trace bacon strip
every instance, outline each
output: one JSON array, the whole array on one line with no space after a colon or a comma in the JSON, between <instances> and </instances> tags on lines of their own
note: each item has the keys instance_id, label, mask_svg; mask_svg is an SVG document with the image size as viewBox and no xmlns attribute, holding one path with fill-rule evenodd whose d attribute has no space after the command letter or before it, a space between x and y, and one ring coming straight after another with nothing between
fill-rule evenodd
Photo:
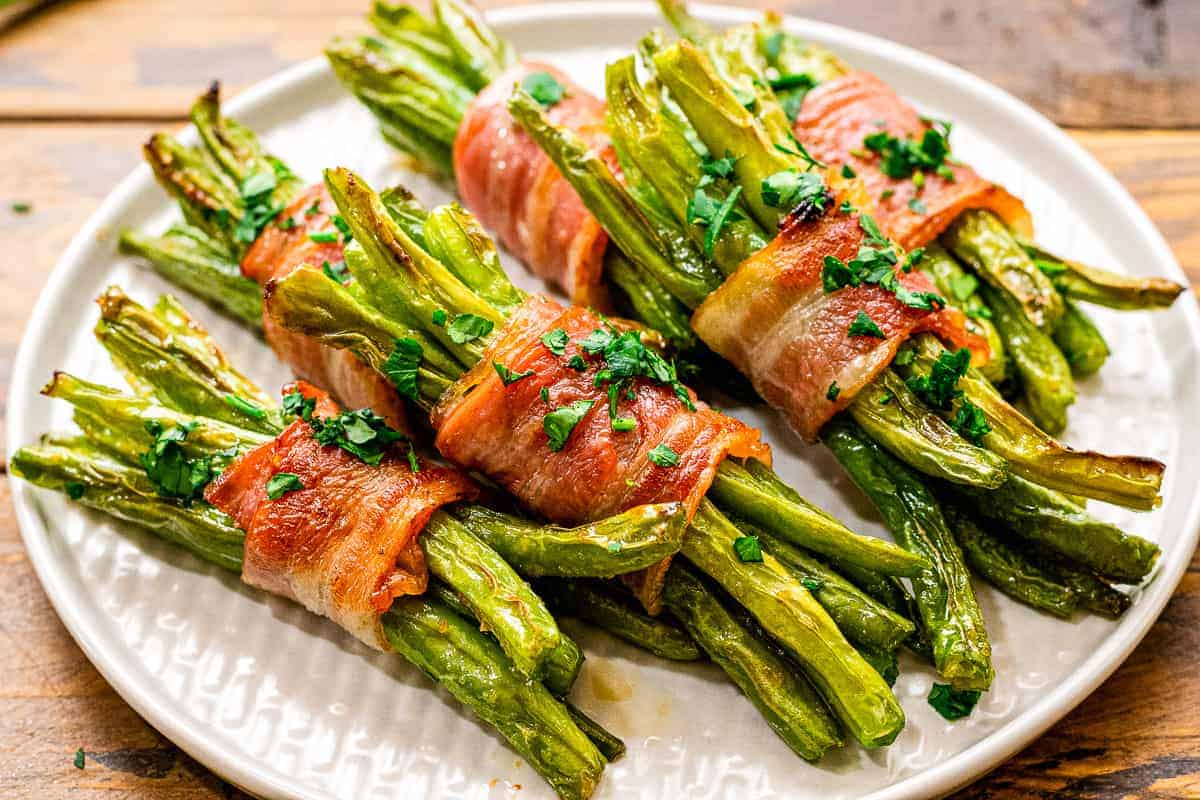
<instances>
[{"instance_id":1,"label":"bacon strip","mask_svg":"<svg viewBox=\"0 0 1200 800\"><path fill-rule=\"evenodd\" d=\"M1002 187L980 177L972 168L961 164L947 164L955 174L953 182L933 173L926 173L924 187L919 194L911 179L892 179L879 170L880 157L864 148L865 137L885 130L894 137L920 140L930 125L922 120L918 112L883 81L868 72L856 71L819 85L806 96L794 126L795 135L815 158L830 164L849 164L862 179L877 207L876 218L883 231L908 250L922 246L936 238L962 212L969 209L990 209L1025 236L1032 236L1032 219L1022 202ZM907 205L915 197L919 197L928 211L921 215Z\"/></svg>"},{"instance_id":2,"label":"bacon strip","mask_svg":"<svg viewBox=\"0 0 1200 800\"><path fill-rule=\"evenodd\" d=\"M789 217L774 242L744 262L694 313L691 324L703 341L749 377L758 393L771 405L783 411L794 428L807 440L814 441L822 425L851 402L859 390L887 366L910 333L932 329L954 346L969 346L978 353L987 354L986 343L966 331L962 312L947 308L933 313L902 304L893 293L877 285L865 284L826 293L821 282L825 256L833 256L850 263L866 238L857 215L832 210L810 223ZM884 332L884 339L849 335L848 328L861 310ZM897 269L898 281L912 292L935 292L931 281L917 270L906 273ZM839 391L832 400L830 387L836 382Z\"/></svg>"},{"instance_id":3,"label":"bacon strip","mask_svg":"<svg viewBox=\"0 0 1200 800\"><path fill-rule=\"evenodd\" d=\"M577 342L604 325L601 318L580 306L565 307L547 297L534 295L525 302L476 367L449 389L433 413L437 449L448 459L468 469L477 469L505 487L534 512L561 524L577 524L623 511L640 504L673 501L685 503L691 516L711 484L719 463L728 455L757 458L769 463L770 451L754 429L695 400L697 411L689 412L670 388L640 378L634 385L634 397L621 396L618 414L638 421L633 431L612 431L605 389L594 384L600 360L592 358L587 369L579 372L566 364L579 351ZM580 400L594 400L594 405L572 431L561 452L550 451L542 420L548 412ZM635 577L631 584L648 610L658 612L666 561ZM571 339L563 356L555 355L541 341L542 334L562 328ZM677 467L659 467L646 456L658 444L668 445L681 459ZM517 373L533 370L533 375L505 386L496 373L494 361ZM549 399L540 399L544 387Z\"/></svg>"},{"instance_id":4,"label":"bacon strip","mask_svg":"<svg viewBox=\"0 0 1200 800\"><path fill-rule=\"evenodd\" d=\"M517 64L499 76L477 96L468 109L454 142L453 161L461 201L497 239L536 275L560 287L574 302L603 308L605 297L602 281L603 256L608 240L606 233L553 163L513 120L505 105L515 86L531 73L546 71L568 90L565 97L546 111L553 124L569 128L603 153L615 169L616 161L605 131L604 104L553 67L528 62Z\"/></svg>"},{"instance_id":5,"label":"bacon strip","mask_svg":"<svg viewBox=\"0 0 1200 800\"><path fill-rule=\"evenodd\" d=\"M330 390L342 405L351 408L370 407L396 429L407 430L403 401L385 379L348 351L327 347L302 334L289 331L277 324L264 308L263 319L264 333L268 343L279 358L290 366L298 377ZM316 184L301 192L294 202L266 227L248 250L241 263L242 273L264 287L270 280L284 277L300 266L307 264L319 268L326 261L333 265L344 260L340 238L334 242L313 242L308 235L312 232L338 232L331 219L336 207L323 184ZM287 229L279 227L278 220L290 220L295 224ZM315 203L316 211L309 214Z\"/></svg>"},{"instance_id":6,"label":"bacon strip","mask_svg":"<svg viewBox=\"0 0 1200 800\"><path fill-rule=\"evenodd\" d=\"M296 601L315 613L329 617L366 644L377 649L388 649L379 619L396 597L424 593L429 578L417 536L434 512L446 504L476 496L475 484L457 470L424 464L414 473L405 459L388 454L378 466L370 466L336 447L318 445L307 422L297 420L275 439L242 456L208 486L204 498L230 515L246 532L243 582ZM266 494L266 482L277 473L295 473L304 487L271 501ZM335 415L338 409L325 394L304 383L297 385L306 396L318 398L317 416Z\"/></svg>"}]
</instances>

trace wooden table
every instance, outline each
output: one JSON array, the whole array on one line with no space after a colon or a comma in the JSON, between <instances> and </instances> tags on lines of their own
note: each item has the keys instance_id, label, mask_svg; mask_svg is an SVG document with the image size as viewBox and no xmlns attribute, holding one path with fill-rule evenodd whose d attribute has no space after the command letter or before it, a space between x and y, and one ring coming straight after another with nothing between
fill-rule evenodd
<instances>
[{"instance_id":1,"label":"wooden table","mask_svg":"<svg viewBox=\"0 0 1200 800\"><path fill-rule=\"evenodd\" d=\"M119 179L138 162L138 146L153 129L178 127L190 100L211 78L221 77L232 92L317 52L332 33L357 31L368 0L203 0L78 0L62 2L0 30L0 218L6 245L0 275L7 299L0 311L0 385L6 393L13 357L33 302L68 239ZM794 12L887 36L949 59L1015 92L1063 125L1130 190L1166 235L1189 276L1200 281L1200 25L1200 3L1188 0L793 0L772 4ZM6 483L0 483L0 763L0 796L50 798L209 798L241 795L162 738L133 712L89 664L52 611L21 545ZM958 796L965 798L1200 798L1200 562L1196 559L1161 619L1122 668L1080 707L1009 763ZM71 765L77 747L89 754L85 771ZM29 214L11 211L14 201L33 204Z\"/></svg>"}]
</instances>

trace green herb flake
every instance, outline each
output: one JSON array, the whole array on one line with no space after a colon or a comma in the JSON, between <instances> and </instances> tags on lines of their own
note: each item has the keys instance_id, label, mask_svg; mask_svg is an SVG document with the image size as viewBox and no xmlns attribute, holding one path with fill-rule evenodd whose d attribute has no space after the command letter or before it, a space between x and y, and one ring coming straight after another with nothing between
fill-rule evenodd
<instances>
[{"instance_id":1,"label":"green herb flake","mask_svg":"<svg viewBox=\"0 0 1200 800\"><path fill-rule=\"evenodd\" d=\"M65 491L69 498L73 500L79 500L83 495L85 491L85 483L73 481L68 481L65 485Z\"/></svg>"},{"instance_id":2,"label":"green herb flake","mask_svg":"<svg viewBox=\"0 0 1200 800\"><path fill-rule=\"evenodd\" d=\"M269 499L273 501L278 500L285 495L291 492L305 488L299 476L293 473L282 472L274 475L267 481L266 489Z\"/></svg>"},{"instance_id":3,"label":"green herb flake","mask_svg":"<svg viewBox=\"0 0 1200 800\"><path fill-rule=\"evenodd\" d=\"M623 548L623 543L620 541L611 541L605 546L609 553L616 554L620 553Z\"/></svg>"},{"instance_id":4,"label":"green herb flake","mask_svg":"<svg viewBox=\"0 0 1200 800\"><path fill-rule=\"evenodd\" d=\"M902 348L897 354L893 361L897 365L903 366L912 363L915 357L915 352L909 348Z\"/></svg>"},{"instance_id":5,"label":"green herb flake","mask_svg":"<svg viewBox=\"0 0 1200 800\"><path fill-rule=\"evenodd\" d=\"M766 205L798 213L802 219L811 219L823 212L832 198L821 175L813 172L804 172L794 169L789 169L772 174L763 180L760 188L762 200Z\"/></svg>"},{"instance_id":6,"label":"green herb flake","mask_svg":"<svg viewBox=\"0 0 1200 800\"><path fill-rule=\"evenodd\" d=\"M961 402L955 415L950 424L957 431L966 439L976 445L981 445L985 436L992 431L984 413L980 407L964 397Z\"/></svg>"},{"instance_id":7,"label":"green herb flake","mask_svg":"<svg viewBox=\"0 0 1200 800\"><path fill-rule=\"evenodd\" d=\"M1059 276L1064 274L1068 271L1068 267L1064 264L1043 259L1034 259L1034 262L1041 272L1051 278Z\"/></svg>"},{"instance_id":8,"label":"green herb flake","mask_svg":"<svg viewBox=\"0 0 1200 800\"><path fill-rule=\"evenodd\" d=\"M313 201L311 205L304 211L304 215L307 217L315 216L320 213L320 200L318 199Z\"/></svg>"},{"instance_id":9,"label":"green herb flake","mask_svg":"<svg viewBox=\"0 0 1200 800\"><path fill-rule=\"evenodd\" d=\"M586 371L588 367L587 363L580 354L576 354L567 359L566 366L570 368L581 372Z\"/></svg>"},{"instance_id":10,"label":"green herb flake","mask_svg":"<svg viewBox=\"0 0 1200 800\"><path fill-rule=\"evenodd\" d=\"M804 146L794 136L790 136L791 147L777 143L773 145L775 149L786 154L800 158L805 162L808 168L822 168L826 165L811 155Z\"/></svg>"},{"instance_id":11,"label":"green herb flake","mask_svg":"<svg viewBox=\"0 0 1200 800\"><path fill-rule=\"evenodd\" d=\"M263 420L267 418L268 414L267 410L235 394L226 394L223 398L224 402L234 410L254 420Z\"/></svg>"},{"instance_id":12,"label":"green herb flake","mask_svg":"<svg viewBox=\"0 0 1200 800\"><path fill-rule=\"evenodd\" d=\"M291 391L284 395L282 399L282 409L285 415L297 417L305 421L309 421L315 408L315 399L305 397L300 391Z\"/></svg>"},{"instance_id":13,"label":"green herb flake","mask_svg":"<svg viewBox=\"0 0 1200 800\"><path fill-rule=\"evenodd\" d=\"M910 389L935 409L946 411L950 410L954 401L963 395L957 387L959 379L964 376L970 365L970 352L966 347L955 351L943 351L933 364L929 373L924 375L913 375L906 382Z\"/></svg>"},{"instance_id":14,"label":"green herb flake","mask_svg":"<svg viewBox=\"0 0 1200 800\"><path fill-rule=\"evenodd\" d=\"M565 354L565 349L568 343L569 339L568 335L565 330L558 328L548 332L541 337L542 342L554 355L561 356Z\"/></svg>"},{"instance_id":15,"label":"green herb flake","mask_svg":"<svg viewBox=\"0 0 1200 800\"><path fill-rule=\"evenodd\" d=\"M701 166L701 173L712 178L729 179L733 177L735 164L738 159L727 152L724 158L716 159L712 158L711 155L705 154L702 159Z\"/></svg>"},{"instance_id":16,"label":"green herb flake","mask_svg":"<svg viewBox=\"0 0 1200 800\"><path fill-rule=\"evenodd\" d=\"M964 718L970 715L981 696L981 692L977 690L957 690L946 684L934 683L928 696L928 703L946 720L952 721Z\"/></svg>"},{"instance_id":17,"label":"green herb flake","mask_svg":"<svg viewBox=\"0 0 1200 800\"><path fill-rule=\"evenodd\" d=\"M972 274L963 272L953 275L949 281L950 294L958 301L966 301L973 295L978 287L979 283L978 279Z\"/></svg>"},{"instance_id":18,"label":"green herb flake","mask_svg":"<svg viewBox=\"0 0 1200 800\"><path fill-rule=\"evenodd\" d=\"M908 179L916 173L936 172L943 166L950 151L949 140L951 125L947 122L933 122L930 128L925 131L920 141L910 138L900 139L882 131L865 136L863 146L880 157L879 168L882 173L894 179Z\"/></svg>"},{"instance_id":19,"label":"green herb flake","mask_svg":"<svg viewBox=\"0 0 1200 800\"><path fill-rule=\"evenodd\" d=\"M849 179L855 178L857 174L849 164L844 164L841 168L841 173L842 177Z\"/></svg>"},{"instance_id":20,"label":"green herb flake","mask_svg":"<svg viewBox=\"0 0 1200 800\"><path fill-rule=\"evenodd\" d=\"M772 90L777 91L783 91L795 89L812 89L818 84L813 77L807 73L790 73L781 75L777 78L769 80L769 84Z\"/></svg>"},{"instance_id":21,"label":"green herb flake","mask_svg":"<svg viewBox=\"0 0 1200 800\"><path fill-rule=\"evenodd\" d=\"M420 343L412 338L405 337L394 340L392 351L382 366L382 370L400 394L414 401L419 399L418 386L418 372L423 353Z\"/></svg>"},{"instance_id":22,"label":"green herb flake","mask_svg":"<svg viewBox=\"0 0 1200 800\"><path fill-rule=\"evenodd\" d=\"M31 203L23 201L15 201L10 204L11 211L16 214L27 214L31 212L33 207Z\"/></svg>"},{"instance_id":23,"label":"green herb flake","mask_svg":"<svg viewBox=\"0 0 1200 800\"><path fill-rule=\"evenodd\" d=\"M680 456L667 445L661 442L648 452L647 456L650 461L656 465L664 468L677 466L680 462Z\"/></svg>"},{"instance_id":24,"label":"green herb flake","mask_svg":"<svg viewBox=\"0 0 1200 800\"><path fill-rule=\"evenodd\" d=\"M338 233L331 231L311 231L308 234L308 239L315 243L336 243L338 240Z\"/></svg>"},{"instance_id":25,"label":"green herb flake","mask_svg":"<svg viewBox=\"0 0 1200 800\"><path fill-rule=\"evenodd\" d=\"M984 306L976 308L968 309L964 312L967 317L974 319L981 319L988 320L992 319L992 313L991 309Z\"/></svg>"},{"instance_id":26,"label":"green herb flake","mask_svg":"<svg viewBox=\"0 0 1200 800\"><path fill-rule=\"evenodd\" d=\"M431 315L431 320L434 325L443 326L447 323L448 315L444 309L435 309Z\"/></svg>"},{"instance_id":27,"label":"green herb flake","mask_svg":"<svg viewBox=\"0 0 1200 800\"><path fill-rule=\"evenodd\" d=\"M887 200L889 199L896 194L894 189L885 189L881 194L881 200Z\"/></svg>"},{"instance_id":28,"label":"green herb flake","mask_svg":"<svg viewBox=\"0 0 1200 800\"><path fill-rule=\"evenodd\" d=\"M916 197L912 197L907 203L907 207L916 214L925 215L929 212L924 201Z\"/></svg>"},{"instance_id":29,"label":"green herb flake","mask_svg":"<svg viewBox=\"0 0 1200 800\"><path fill-rule=\"evenodd\" d=\"M331 218L331 220L342 236L344 244L353 241L353 235L350 226L340 214L334 214Z\"/></svg>"},{"instance_id":30,"label":"green herb flake","mask_svg":"<svg viewBox=\"0 0 1200 800\"><path fill-rule=\"evenodd\" d=\"M740 536L735 539L733 543L733 548L740 561L746 563L759 562L763 562L763 556L759 540L757 536Z\"/></svg>"},{"instance_id":31,"label":"green herb flake","mask_svg":"<svg viewBox=\"0 0 1200 800\"><path fill-rule=\"evenodd\" d=\"M826 398L832 402L837 400L841 392L841 390L835 379L829 386L826 393Z\"/></svg>"},{"instance_id":32,"label":"green herb flake","mask_svg":"<svg viewBox=\"0 0 1200 800\"><path fill-rule=\"evenodd\" d=\"M801 584L810 592L816 592L821 590L825 584L823 580L805 577L801 580Z\"/></svg>"},{"instance_id":33,"label":"green herb flake","mask_svg":"<svg viewBox=\"0 0 1200 800\"><path fill-rule=\"evenodd\" d=\"M549 402L549 392L547 387L542 387L539 392L540 399L544 402Z\"/></svg>"},{"instance_id":34,"label":"green herb flake","mask_svg":"<svg viewBox=\"0 0 1200 800\"><path fill-rule=\"evenodd\" d=\"M324 446L335 446L374 467L379 464L388 448L394 443L408 440L405 435L387 425L384 419L368 408L344 412L335 417L320 419L310 416L309 423L317 442Z\"/></svg>"},{"instance_id":35,"label":"green herb flake","mask_svg":"<svg viewBox=\"0 0 1200 800\"><path fill-rule=\"evenodd\" d=\"M78 748L75 753L74 757L73 764L76 769L83 770L85 766L85 753L83 748Z\"/></svg>"},{"instance_id":36,"label":"green herb flake","mask_svg":"<svg viewBox=\"0 0 1200 800\"><path fill-rule=\"evenodd\" d=\"M884 340L886 337L884 333L874 321L863 311L859 310L856 315L855 319L851 322L848 328L848 336L866 336Z\"/></svg>"},{"instance_id":37,"label":"green herb flake","mask_svg":"<svg viewBox=\"0 0 1200 800\"><path fill-rule=\"evenodd\" d=\"M707 256L712 257L716 241L725 225L731 219L736 219L740 217L734 209L742 190L742 186L737 186L719 203L714 200L701 188L697 188L687 207L687 219L689 223L704 226L706 230L704 240L704 251Z\"/></svg>"},{"instance_id":38,"label":"green herb flake","mask_svg":"<svg viewBox=\"0 0 1200 800\"><path fill-rule=\"evenodd\" d=\"M298 224L292 215L282 219L276 223L276 227L281 230L291 230L297 227Z\"/></svg>"},{"instance_id":39,"label":"green herb flake","mask_svg":"<svg viewBox=\"0 0 1200 800\"><path fill-rule=\"evenodd\" d=\"M547 72L540 71L531 73L525 77L521 84L522 89L546 109L552 107L561 101L566 96L566 88Z\"/></svg>"},{"instance_id":40,"label":"green herb flake","mask_svg":"<svg viewBox=\"0 0 1200 800\"><path fill-rule=\"evenodd\" d=\"M920 263L926 252L924 248L918 247L909 252L905 258L901 269L906 273L910 272L914 266Z\"/></svg>"},{"instance_id":41,"label":"green herb flake","mask_svg":"<svg viewBox=\"0 0 1200 800\"><path fill-rule=\"evenodd\" d=\"M278 184L277 176L274 170L261 170L246 177L239 187L244 210L236 225L233 235L235 241L246 244L253 243L268 223L283 210L283 204L272 202L272 196Z\"/></svg>"},{"instance_id":42,"label":"green herb flake","mask_svg":"<svg viewBox=\"0 0 1200 800\"><path fill-rule=\"evenodd\" d=\"M343 261L331 262L327 260L322 263L322 271L325 276L338 283L344 285L348 283L352 277L345 262Z\"/></svg>"},{"instance_id":43,"label":"green herb flake","mask_svg":"<svg viewBox=\"0 0 1200 800\"><path fill-rule=\"evenodd\" d=\"M493 361L492 363L495 370L506 387L525 378L531 377L534 373L532 369L519 373L514 372L498 361Z\"/></svg>"},{"instance_id":44,"label":"green herb flake","mask_svg":"<svg viewBox=\"0 0 1200 800\"><path fill-rule=\"evenodd\" d=\"M548 438L548 446L551 451L558 452L564 448L569 437L574 429L594 405L595 400L578 400L567 406L560 407L546 414L543 418L543 429Z\"/></svg>"},{"instance_id":45,"label":"green herb flake","mask_svg":"<svg viewBox=\"0 0 1200 800\"><path fill-rule=\"evenodd\" d=\"M637 426L637 420L631 417L616 417L611 420L611 429L617 432L625 432L634 430Z\"/></svg>"},{"instance_id":46,"label":"green herb flake","mask_svg":"<svg viewBox=\"0 0 1200 800\"><path fill-rule=\"evenodd\" d=\"M471 313L465 313L457 316L446 328L449 337L455 344L463 344L483 337L491 333L495 324L490 320Z\"/></svg>"},{"instance_id":47,"label":"green herb flake","mask_svg":"<svg viewBox=\"0 0 1200 800\"><path fill-rule=\"evenodd\" d=\"M205 457L190 458L185 453L181 444L198 425L194 422L182 423L165 429L157 420L147 420L144 424L145 429L154 438L150 448L138 458L147 475L161 496L178 498L187 501L199 498L203 490L216 474L210 459Z\"/></svg>"}]
</instances>

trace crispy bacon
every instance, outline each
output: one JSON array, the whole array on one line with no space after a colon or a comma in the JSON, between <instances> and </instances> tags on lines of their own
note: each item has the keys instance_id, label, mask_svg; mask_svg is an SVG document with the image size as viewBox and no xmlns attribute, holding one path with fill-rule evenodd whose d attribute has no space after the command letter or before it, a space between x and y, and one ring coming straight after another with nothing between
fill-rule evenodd
<instances>
[{"instance_id":1,"label":"crispy bacon","mask_svg":"<svg viewBox=\"0 0 1200 800\"><path fill-rule=\"evenodd\" d=\"M552 123L577 132L590 145L602 151L615 169L616 162L605 131L604 104L551 66L525 62L510 68L484 89L470 105L455 139L453 157L459 194L463 202L496 237L535 274L563 289L576 302L603 308L605 298L602 282L603 255L608 241L606 233L547 156L513 120L505 105L515 86L531 73L546 71L568 90L565 97L546 111Z\"/></svg>"},{"instance_id":2,"label":"crispy bacon","mask_svg":"<svg viewBox=\"0 0 1200 800\"><path fill-rule=\"evenodd\" d=\"M298 377L331 390L340 402L350 408L371 407L393 427L403 430L407 428L403 402L385 379L348 351L325 347L305 335L287 330L278 325L264 309L263 322L265 337L277 356L291 367ZM294 202L266 227L248 250L241 263L242 273L264 287L270 280L283 277L303 264L320 267L325 263L335 264L344 261L340 235L335 242L314 242L308 234L315 232L338 232L331 219L337 209L323 184L316 184L301 192ZM289 221L286 227L280 227L280 221Z\"/></svg>"},{"instance_id":3,"label":"crispy bacon","mask_svg":"<svg viewBox=\"0 0 1200 800\"><path fill-rule=\"evenodd\" d=\"M917 111L884 82L868 72L856 71L818 86L806 96L794 126L796 136L814 157L830 164L849 164L862 179L877 207L876 218L883 231L909 250L934 240L965 209L990 209L1024 235L1032 235L1032 221L1022 202L1002 187L984 179L967 165L947 163L954 175L953 182L932 172L924 175L925 183L919 194L912 179L892 179L879 170L880 157L864 148L864 138L884 130L894 137L920 140L931 125L923 120ZM915 196L925 204L926 213L919 213L908 206Z\"/></svg>"},{"instance_id":4,"label":"crispy bacon","mask_svg":"<svg viewBox=\"0 0 1200 800\"><path fill-rule=\"evenodd\" d=\"M691 324L702 339L749 377L759 394L771 405L783 411L794 428L807 440L814 441L821 426L840 410L890 362L908 335L921 330L933 330L954 346L967 346L986 356L986 343L965 331L963 314L950 308L934 312L914 308L899 301L893 292L869 283L825 293L821 278L826 255L851 262L866 238L857 215L833 210L808 223L791 216L771 245L744 261L733 275L696 310ZM901 285L913 292L935 292L932 282L916 269L906 273L898 267L896 273ZM849 327L861 310L882 330L885 338L849 334Z\"/></svg>"},{"instance_id":5,"label":"crispy bacon","mask_svg":"<svg viewBox=\"0 0 1200 800\"><path fill-rule=\"evenodd\" d=\"M207 487L204 498L230 515L246 533L243 579L247 584L298 601L313 612L329 617L366 644L388 650L379 619L397 596L423 593L429 580L418 536L432 514L443 505L476 496L474 484L461 472L425 463L414 473L406 458L388 454L378 466L369 465L338 448L317 443L307 422L297 420L275 439L242 456ZM304 487L270 501L265 485L278 473L295 473ZM305 383L296 384L305 396L318 398L317 416L334 415L338 410L327 395Z\"/></svg>"},{"instance_id":6,"label":"crispy bacon","mask_svg":"<svg viewBox=\"0 0 1200 800\"><path fill-rule=\"evenodd\" d=\"M692 514L709 488L719 464L727 455L770 460L769 449L754 429L695 400L697 411L688 411L671 388L638 378L631 398L622 392L617 413L637 420L634 430L620 432L612 430L605 388L594 385L600 361L592 357L583 371L567 366L571 356L582 353L577 342L604 325L601 318L578 305L566 308L545 296L530 296L476 367L450 389L433 413L437 449L455 464L480 471L507 488L530 509L560 524L575 524L604 517L644 503L682 501ZM551 452L543 425L545 414L580 400L593 400L594 405L574 428L561 451ZM657 613L666 562L634 577L630 582L647 609ZM646 455L660 443L671 448L681 459L676 467L657 466ZM563 329L571 339L563 356L555 355L540 339L554 329ZM505 386L493 365L494 361L519 374L532 370L533 374Z\"/></svg>"}]
</instances>

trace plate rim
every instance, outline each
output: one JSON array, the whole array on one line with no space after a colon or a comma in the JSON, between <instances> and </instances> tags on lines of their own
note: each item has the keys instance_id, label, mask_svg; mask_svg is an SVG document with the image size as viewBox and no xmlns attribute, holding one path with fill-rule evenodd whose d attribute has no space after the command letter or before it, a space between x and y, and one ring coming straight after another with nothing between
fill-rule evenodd
<instances>
[{"instance_id":1,"label":"plate rim","mask_svg":"<svg viewBox=\"0 0 1200 800\"><path fill-rule=\"evenodd\" d=\"M1067 679L1001 728L941 763L867 795L868 800L913 800L946 794L983 776L1033 741L1085 699L1123 663L1155 623L1185 573L1200 536L1200 496L1193 496L1175 553L1163 557L1159 571L1135 607ZM11 497L22 539L36 573L54 609L86 656L114 689L145 720L192 757L242 789L259 796L319 798L325 793L285 778L201 729L194 732L191 718L170 704L163 704L136 681L125 678L108 645L86 625L86 611L63 583L68 577L54 562L47 529L36 511L32 486L10 478ZM818 34L825 40L872 51L919 71L932 72L1027 124L1065 160L1097 182L1154 251L1148 261L1167 268L1168 277L1191 285L1164 237L1126 189L1096 159L1049 119L1001 88L939 58L880 37L793 15L784 15L785 28ZM147 166L141 163L105 197L60 255L31 312L13 364L6 434L8 458L28 435L21 423L40 383L33 363L35 344L53 332L53 314L89 246L104 231L120 222L119 214L153 179ZM651 15L659 19L652 2L584 0L577 2L531 5L490 10L487 19L499 27L521 26L539 21ZM327 62L319 56L300 62L246 88L225 105L231 114L243 113L328 72ZM718 25L743 23L760 18L760 10L698 3L695 14ZM1193 348L1200 349L1200 307L1193 291L1180 301Z\"/></svg>"}]
</instances>

